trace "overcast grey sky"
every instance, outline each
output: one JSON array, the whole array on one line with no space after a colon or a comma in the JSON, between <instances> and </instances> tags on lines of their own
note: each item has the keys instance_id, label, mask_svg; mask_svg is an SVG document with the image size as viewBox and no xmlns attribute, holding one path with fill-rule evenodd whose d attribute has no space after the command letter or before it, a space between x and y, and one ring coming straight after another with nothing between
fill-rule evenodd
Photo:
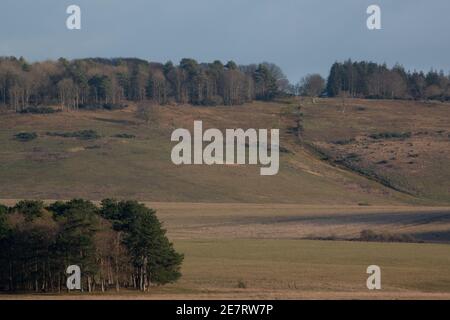
<instances>
[{"instance_id":1,"label":"overcast grey sky","mask_svg":"<svg viewBox=\"0 0 450 320\"><path fill-rule=\"evenodd\" d=\"M184 57L194 58L203 63L219 59L225 62L232 59L241 64L268 61L280 65L291 81L296 82L307 73L318 72L326 75L332 62L349 58L370 60L392 64L400 62L408 69L419 69L427 71L432 67L450 72L450 0L211 0L24 0L0 0L0 55L23 56L31 61L57 58L62 56L68 58L93 57L137 57L153 61L163 62L170 60L177 62ZM68 31L65 24L67 18L66 9L71 4L80 5L82 12L82 31ZM369 31L366 26L366 9L371 4L379 4L382 10L382 30Z\"/></svg>"}]
</instances>

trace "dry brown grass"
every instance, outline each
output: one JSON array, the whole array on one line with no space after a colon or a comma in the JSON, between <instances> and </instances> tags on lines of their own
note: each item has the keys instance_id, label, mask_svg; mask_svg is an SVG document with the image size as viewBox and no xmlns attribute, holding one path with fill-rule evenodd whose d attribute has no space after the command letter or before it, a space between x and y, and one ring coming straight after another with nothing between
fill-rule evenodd
<instances>
[{"instance_id":1,"label":"dry brown grass","mask_svg":"<svg viewBox=\"0 0 450 320\"><path fill-rule=\"evenodd\" d=\"M433 244L385 244L348 241L307 241L299 239L331 237L341 239L356 238L363 229L433 238L446 242L450 232L450 209L448 205L450 173L448 165L450 147L445 139L450 124L447 104L427 104L412 102L349 100L344 108L338 100L326 99L314 104L305 104L305 139L335 156L356 153L363 168L374 166L377 173L423 198L419 199L396 192L362 176L320 160L300 147L297 140L286 130L293 124L287 115L300 101L281 103L254 103L243 106L209 108L185 106L167 106L158 111L158 125L147 125L135 117L135 107L113 112L63 112L51 116L3 114L0 120L0 197L13 199L22 198L65 199L81 197L97 200L107 197L145 200L148 205L156 209L176 247L186 255L181 281L175 285L155 289L144 295L129 292L103 295L44 295L0 296L0 299L18 298L29 299L246 299L286 298L291 299L378 299L450 299L449 246ZM246 166L200 167L191 166L177 167L170 162L170 133L175 128L192 126L194 120L203 120L205 127L230 128L282 128L282 146L288 148L293 154L282 154L280 175L270 178L258 176L258 168ZM386 272L383 292L375 293L365 291L365 266L378 262ZM95 142L44 136L45 131L73 131L94 128L103 136ZM372 141L366 136L385 131L409 131L413 133L411 139ZM40 137L31 143L19 143L10 138L17 131L36 131ZM111 137L119 133L135 134L136 139L123 140ZM335 145L333 140L355 138L355 144ZM397 158L384 165L376 164L389 156ZM237 289L238 281L246 282L247 289ZM15 200L3 201L11 205ZM443 207L427 207L438 204Z\"/></svg>"},{"instance_id":2,"label":"dry brown grass","mask_svg":"<svg viewBox=\"0 0 450 320\"><path fill-rule=\"evenodd\" d=\"M34 115L4 114L0 119L0 198L45 198L64 199L80 197L98 200L106 197L127 198L156 201L262 203L343 204L354 205L361 202L375 204L400 204L416 200L367 180L359 175L330 166L305 152L286 130L291 124L289 119L283 115L290 108L284 103L263 103L259 102L242 106L220 107L165 106L158 111L158 123L146 123L136 117L134 105L127 109L112 112L100 111L63 112L50 115ZM191 128L195 120L202 120L205 128L282 128L281 145L292 153L281 155L281 167L278 175L269 177L259 176L259 166L175 166L170 159L171 148L176 144L169 142L173 128ZM102 136L98 139L92 140L46 136L46 132L69 132L94 129ZM39 135L37 139L27 143L14 141L11 137L19 131L35 132ZM113 137L122 133L133 134L135 139L122 139Z\"/></svg>"},{"instance_id":3,"label":"dry brown grass","mask_svg":"<svg viewBox=\"0 0 450 320\"><path fill-rule=\"evenodd\" d=\"M344 107L341 101L332 99L324 99L313 105L305 104L306 125L305 138L330 156L333 161L356 155L350 165L375 174L389 182L392 186L421 197L443 203L450 202L450 145L450 103L432 103L409 101L369 100L349 99ZM410 133L411 137L387 139L373 139L369 135L381 133Z\"/></svg>"},{"instance_id":4,"label":"dry brown grass","mask_svg":"<svg viewBox=\"0 0 450 320\"><path fill-rule=\"evenodd\" d=\"M183 277L175 284L152 289L147 293L123 291L118 294L113 291L106 294L18 295L3 295L0 299L187 299L373 299L449 299L450 289L450 249L449 245L411 244L387 244L329 241L277 240L179 240L175 241L176 249L186 254L182 269ZM366 289L366 267L372 264L378 264L382 269L382 291L372 292ZM245 283L245 288L239 288L241 282Z\"/></svg>"}]
</instances>

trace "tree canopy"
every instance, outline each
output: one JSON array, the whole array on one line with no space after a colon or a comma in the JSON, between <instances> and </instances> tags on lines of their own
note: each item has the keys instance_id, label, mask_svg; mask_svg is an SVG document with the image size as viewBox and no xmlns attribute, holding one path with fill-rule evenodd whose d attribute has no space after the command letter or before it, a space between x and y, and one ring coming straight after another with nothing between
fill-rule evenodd
<instances>
[{"instance_id":1,"label":"tree canopy","mask_svg":"<svg viewBox=\"0 0 450 320\"><path fill-rule=\"evenodd\" d=\"M102 201L101 207L95 206L92 202L81 199L75 199L67 202L56 202L46 207L39 201L22 201L13 207L0 206L0 290L19 291L51 292L64 290L66 276L65 272L68 266L77 265L81 268L83 289L87 291L127 288L145 290L154 285L160 285L177 281L181 275L180 268L184 256L177 253L167 238L155 211L135 201L117 201L109 199Z\"/></svg>"},{"instance_id":2,"label":"tree canopy","mask_svg":"<svg viewBox=\"0 0 450 320\"><path fill-rule=\"evenodd\" d=\"M218 60L211 63L200 63L193 59L183 58L178 66L169 61L164 64L131 58L104 59L100 58L69 60L62 58L57 61L51 61L28 63L24 58L0 57L0 103L20 111L31 105L58 104L65 108L72 109L91 104L116 104L126 100L133 101L152 100L160 104L174 103L200 105L215 105L219 104L232 105L240 104L257 99L271 100L281 91L287 80L279 67L273 64L265 63L255 66L239 66L233 60L224 64Z\"/></svg>"},{"instance_id":3,"label":"tree canopy","mask_svg":"<svg viewBox=\"0 0 450 320\"><path fill-rule=\"evenodd\" d=\"M329 74L327 84L327 94L331 97L335 97L344 94L350 97L355 97L385 99L423 99L450 100L450 76L438 71L432 70L426 73L416 71L408 72L400 65L389 68L384 64L379 64L364 61L358 62L354 62L348 60L343 63L334 62Z\"/></svg>"}]
</instances>

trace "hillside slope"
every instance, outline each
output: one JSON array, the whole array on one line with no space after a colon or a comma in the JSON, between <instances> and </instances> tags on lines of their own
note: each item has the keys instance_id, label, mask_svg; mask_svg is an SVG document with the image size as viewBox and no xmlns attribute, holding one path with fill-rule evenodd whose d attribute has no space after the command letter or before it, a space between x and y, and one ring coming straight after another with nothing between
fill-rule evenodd
<instances>
[{"instance_id":1,"label":"hillside slope","mask_svg":"<svg viewBox=\"0 0 450 320\"><path fill-rule=\"evenodd\" d=\"M450 104L446 103L378 100L355 100L323 99L314 104L304 102L305 126L305 138L312 147L327 157L331 163L355 171L379 181L392 188L423 198L442 203L450 203Z\"/></svg>"},{"instance_id":2,"label":"hillside slope","mask_svg":"<svg viewBox=\"0 0 450 320\"><path fill-rule=\"evenodd\" d=\"M389 188L358 174L323 161L300 147L296 137L288 132L292 124L289 116L290 108L296 105L298 100L277 103L255 103L233 107L214 107L170 106L158 108L152 115L153 120L148 123L138 118L135 105L120 111L87 111L67 112L45 115L28 115L5 113L0 115L0 197L6 199L29 198L62 199L81 197L97 200L105 197L130 198L149 201L172 202L242 202L265 203L340 204L388 204L417 203L416 198ZM229 128L281 128L281 144L280 173L275 176L259 176L259 166L175 166L170 159L171 150L175 143L170 142L170 135L175 128L192 128L193 120L203 120L204 127ZM344 118L348 122L337 120L328 104L339 103L331 99L326 102L306 106L305 137L320 146L347 134L338 132L340 127L376 126L379 121L377 108L370 102L362 101L354 102L376 112L374 118L366 117L362 123L348 115L352 112L361 113L347 110ZM95 130L99 136L91 139L82 139L68 135L81 130ZM19 141L13 137L20 132L36 132L37 138L27 142ZM430 183L447 179L445 175L437 175L434 170L428 173ZM443 185L436 193L440 200L447 199L448 192ZM404 119L404 113L391 113L393 126L400 122L395 119ZM396 170L397 175L409 180L409 167L405 166L405 170ZM430 110L441 110L439 106L434 109L425 109L423 116L430 119ZM442 129L439 125L434 130Z\"/></svg>"}]
</instances>

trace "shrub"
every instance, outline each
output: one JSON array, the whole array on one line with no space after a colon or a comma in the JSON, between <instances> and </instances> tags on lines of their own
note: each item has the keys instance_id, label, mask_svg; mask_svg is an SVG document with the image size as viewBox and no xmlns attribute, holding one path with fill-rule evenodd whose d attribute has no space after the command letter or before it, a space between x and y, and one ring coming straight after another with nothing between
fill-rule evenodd
<instances>
[{"instance_id":1,"label":"shrub","mask_svg":"<svg viewBox=\"0 0 450 320\"><path fill-rule=\"evenodd\" d=\"M89 104L81 104L77 107L80 109L85 110L98 110L103 109L103 105L98 103L91 103Z\"/></svg>"},{"instance_id":2,"label":"shrub","mask_svg":"<svg viewBox=\"0 0 450 320\"><path fill-rule=\"evenodd\" d=\"M357 162L361 161L361 159L359 155L355 153L350 153L345 155L340 159L336 160L337 163L342 163Z\"/></svg>"},{"instance_id":3,"label":"shrub","mask_svg":"<svg viewBox=\"0 0 450 320\"><path fill-rule=\"evenodd\" d=\"M74 135L75 137L83 140L97 139L101 136L94 130L81 130L83 131L78 131L74 133Z\"/></svg>"},{"instance_id":4,"label":"shrub","mask_svg":"<svg viewBox=\"0 0 450 320\"><path fill-rule=\"evenodd\" d=\"M15 139L22 142L26 142L31 141L37 138L37 134L34 132L21 132L15 135Z\"/></svg>"},{"instance_id":5,"label":"shrub","mask_svg":"<svg viewBox=\"0 0 450 320\"><path fill-rule=\"evenodd\" d=\"M20 113L25 114L50 114L55 113L60 111L61 110L56 110L50 107L44 106L30 106L21 110Z\"/></svg>"},{"instance_id":6,"label":"shrub","mask_svg":"<svg viewBox=\"0 0 450 320\"><path fill-rule=\"evenodd\" d=\"M219 106L224 105L224 101L222 97L220 96L213 96L204 100L203 100L202 104L206 106Z\"/></svg>"},{"instance_id":7,"label":"shrub","mask_svg":"<svg viewBox=\"0 0 450 320\"><path fill-rule=\"evenodd\" d=\"M8 207L4 206L5 205L0 204L0 240L7 235L8 228L7 219Z\"/></svg>"},{"instance_id":8,"label":"shrub","mask_svg":"<svg viewBox=\"0 0 450 320\"><path fill-rule=\"evenodd\" d=\"M120 104L106 103L107 104L103 104L103 109L111 111L116 110L120 110L124 109L128 107L128 105L122 104Z\"/></svg>"},{"instance_id":9,"label":"shrub","mask_svg":"<svg viewBox=\"0 0 450 320\"><path fill-rule=\"evenodd\" d=\"M99 149L102 147L99 145L91 145L93 146L89 146L85 147L85 149L90 150Z\"/></svg>"},{"instance_id":10,"label":"shrub","mask_svg":"<svg viewBox=\"0 0 450 320\"><path fill-rule=\"evenodd\" d=\"M349 139L338 140L332 141L332 144L341 145L347 145L352 143L355 142L355 139L353 138Z\"/></svg>"},{"instance_id":11,"label":"shrub","mask_svg":"<svg viewBox=\"0 0 450 320\"><path fill-rule=\"evenodd\" d=\"M246 289L247 287L247 285L244 281L240 280L239 280L237 284L237 287L241 289Z\"/></svg>"},{"instance_id":12,"label":"shrub","mask_svg":"<svg viewBox=\"0 0 450 320\"><path fill-rule=\"evenodd\" d=\"M23 200L19 202L13 207L13 211L19 212L19 213L23 214L27 222L28 221L33 221L33 220L42 216L44 207L44 203L42 201L30 200Z\"/></svg>"},{"instance_id":13,"label":"shrub","mask_svg":"<svg viewBox=\"0 0 450 320\"><path fill-rule=\"evenodd\" d=\"M2 204L0 204L0 216L5 215L8 213L8 207Z\"/></svg>"},{"instance_id":14,"label":"shrub","mask_svg":"<svg viewBox=\"0 0 450 320\"><path fill-rule=\"evenodd\" d=\"M377 239L377 234L372 230L362 230L360 234L360 240L363 241L373 241Z\"/></svg>"},{"instance_id":15,"label":"shrub","mask_svg":"<svg viewBox=\"0 0 450 320\"><path fill-rule=\"evenodd\" d=\"M61 137L66 138L77 138L83 140L89 140L96 139L100 138L100 135L94 130L80 130L82 131L68 132L47 132L46 134L49 136Z\"/></svg>"},{"instance_id":16,"label":"shrub","mask_svg":"<svg viewBox=\"0 0 450 320\"><path fill-rule=\"evenodd\" d=\"M406 139L411 137L411 132L406 132L402 133L398 132L385 132L381 133L377 133L369 135L369 137L376 140L387 139Z\"/></svg>"},{"instance_id":17,"label":"shrub","mask_svg":"<svg viewBox=\"0 0 450 320\"><path fill-rule=\"evenodd\" d=\"M289 154L293 154L293 152L287 148L282 146L279 146L279 152L282 153Z\"/></svg>"},{"instance_id":18,"label":"shrub","mask_svg":"<svg viewBox=\"0 0 450 320\"><path fill-rule=\"evenodd\" d=\"M112 137L127 139L133 139L137 136L131 134L123 133L119 134L117 134Z\"/></svg>"},{"instance_id":19,"label":"shrub","mask_svg":"<svg viewBox=\"0 0 450 320\"><path fill-rule=\"evenodd\" d=\"M107 110L109 111L125 109L129 106L124 104L110 103L90 103L88 104L82 104L78 105L79 109L88 110Z\"/></svg>"},{"instance_id":20,"label":"shrub","mask_svg":"<svg viewBox=\"0 0 450 320\"><path fill-rule=\"evenodd\" d=\"M413 236L406 234L392 234L387 232L381 233L377 233L372 230L364 230L362 231L361 231L359 240L361 241L372 242L405 242L409 243L413 242L417 242L417 241Z\"/></svg>"},{"instance_id":21,"label":"shrub","mask_svg":"<svg viewBox=\"0 0 450 320\"><path fill-rule=\"evenodd\" d=\"M146 103L142 103L140 104L139 104L135 114L137 118L143 120L147 125L151 124L155 126L159 126L161 118L161 107L155 104L151 103L150 104Z\"/></svg>"}]
</instances>

